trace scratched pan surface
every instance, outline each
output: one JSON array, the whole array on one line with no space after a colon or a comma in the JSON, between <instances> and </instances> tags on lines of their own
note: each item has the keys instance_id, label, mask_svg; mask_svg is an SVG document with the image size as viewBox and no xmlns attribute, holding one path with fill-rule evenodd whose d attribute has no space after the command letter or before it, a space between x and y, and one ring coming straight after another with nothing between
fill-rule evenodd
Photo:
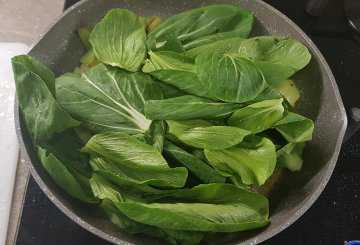
<instances>
[{"instance_id":1,"label":"scratched pan surface","mask_svg":"<svg viewBox=\"0 0 360 245\"><path fill-rule=\"evenodd\" d=\"M313 43L295 24L282 14L270 6L258 0L197 1L187 0L178 1L174 0L149 0L145 1L115 0L90 0L81 2L66 11L42 37L29 53L51 69L58 75L72 70L78 63L79 58L84 54L85 50L76 34L76 30L80 27L92 26L100 20L109 9L118 7L129 9L140 15L149 16L157 15L166 18L181 11L205 5L217 3L227 3L241 6L253 12L256 19L252 36L259 35L277 35L286 36L297 39L308 47L313 57L309 65L295 76L295 82L300 89L302 96L298 104L297 110L315 121L314 139L305 148L303 169L299 172L285 175L270 196L271 224L265 228L248 232L223 235L213 240L212 244L255 244L265 240L277 234L294 222L311 206L323 190L331 175L336 163L347 122L344 108L333 76L325 60ZM161 241L140 235L132 236L120 231L107 220L101 217L94 207L89 207L69 197L54 184L42 167L31 145L30 140L18 111L18 105L15 103L16 115L16 126L21 149L25 154L32 174L39 185L56 206L64 212L67 216L86 229L107 240L117 244L161 244Z\"/></svg>"}]
</instances>

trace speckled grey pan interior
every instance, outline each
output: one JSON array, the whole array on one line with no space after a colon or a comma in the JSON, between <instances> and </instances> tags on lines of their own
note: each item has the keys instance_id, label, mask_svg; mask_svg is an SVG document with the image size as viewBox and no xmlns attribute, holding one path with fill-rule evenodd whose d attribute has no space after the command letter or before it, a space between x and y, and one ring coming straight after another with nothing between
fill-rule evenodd
<instances>
[{"instance_id":1,"label":"speckled grey pan interior","mask_svg":"<svg viewBox=\"0 0 360 245\"><path fill-rule=\"evenodd\" d=\"M310 207L320 194L328 181L335 166L347 122L344 108L333 76L325 60L313 43L295 24L282 14L270 6L258 0L229 0L225 1L215 0L148 0L144 1L118 0L91 0L81 2L64 13L32 49L29 54L38 59L58 75L73 70L85 50L76 34L76 30L80 27L92 26L99 21L107 10L118 7L129 9L140 15L157 15L165 18L182 11L196 7L216 3L227 3L241 6L253 12L256 18L253 35L278 35L291 37L297 39L308 47L313 57L309 65L295 76L295 82L300 89L302 96L297 109L302 113L315 121L315 128L314 139L305 147L303 171L286 175L270 197L271 224L264 229L222 236L212 243L221 244L255 244L265 240L277 234L294 222ZM119 244L160 244L160 241L143 236L130 236L120 231L113 225L97 213L95 208L88 207L69 197L54 184L42 167L33 149L16 104L16 126L19 140L32 174L39 185L56 206L64 212L67 216L86 229L107 240Z\"/></svg>"}]
</instances>

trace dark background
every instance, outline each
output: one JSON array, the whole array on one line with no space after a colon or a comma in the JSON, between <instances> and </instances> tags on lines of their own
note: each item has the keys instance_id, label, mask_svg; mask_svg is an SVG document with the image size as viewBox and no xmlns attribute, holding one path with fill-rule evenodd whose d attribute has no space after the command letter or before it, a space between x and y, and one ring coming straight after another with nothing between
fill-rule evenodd
<instances>
[{"instance_id":1,"label":"dark background","mask_svg":"<svg viewBox=\"0 0 360 245\"><path fill-rule=\"evenodd\" d=\"M263 243L267 245L278 244L344 244L344 241L360 240L360 132L357 132L350 140L344 143L334 172L324 191L312 207L297 221L283 232ZM267 0L267 2L285 14L297 24L308 34L318 47L329 64L334 74L344 103L347 109L355 106L360 108L360 77L358 73L360 69L360 43L356 39L347 23L343 10L344 0L330 0L320 17L311 17L304 11L308 0ZM110 244L82 228L68 218L59 210L52 203L44 194L31 177L29 182L19 229L17 239L17 245L68 244ZM66 7L76 2L76 0L66 1Z\"/></svg>"}]
</instances>

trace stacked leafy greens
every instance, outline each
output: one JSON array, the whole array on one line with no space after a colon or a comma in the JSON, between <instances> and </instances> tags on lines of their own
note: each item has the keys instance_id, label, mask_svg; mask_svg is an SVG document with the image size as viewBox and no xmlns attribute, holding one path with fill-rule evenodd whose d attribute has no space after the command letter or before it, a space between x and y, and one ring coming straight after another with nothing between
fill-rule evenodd
<instances>
[{"instance_id":1,"label":"stacked leafy greens","mask_svg":"<svg viewBox=\"0 0 360 245\"><path fill-rule=\"evenodd\" d=\"M269 208L267 199L252 188L263 185L277 168L287 168L292 171L300 170L302 163L301 155L306 141L311 140L314 126L311 120L296 113L292 107L299 97L299 92L290 77L305 66L311 57L305 46L295 40L283 37L267 36L248 38L253 25L253 14L239 7L228 5L210 5L178 14L162 22L158 17L140 17L128 10L113 9L92 29L80 29L79 34L88 51L80 61L82 66L55 79L54 73L30 56L22 55L12 59L19 103L24 120L42 165L51 177L67 194L80 201L99 206L113 223L131 234L142 233L162 238L173 244L197 244L211 232L238 232L268 225Z\"/></svg>"}]
</instances>

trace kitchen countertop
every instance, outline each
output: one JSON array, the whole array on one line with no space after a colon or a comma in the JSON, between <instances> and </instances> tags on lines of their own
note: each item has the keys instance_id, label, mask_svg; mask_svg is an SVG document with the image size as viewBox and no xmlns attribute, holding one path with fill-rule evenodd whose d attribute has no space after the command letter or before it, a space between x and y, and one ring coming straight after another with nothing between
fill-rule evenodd
<instances>
[{"instance_id":1,"label":"kitchen countertop","mask_svg":"<svg viewBox=\"0 0 360 245\"><path fill-rule=\"evenodd\" d=\"M64 2L63 0L0 0L0 42L19 42L31 46L36 43L42 33L44 32L54 19L62 13ZM29 176L29 172L21 153L20 152L16 175L14 191L7 235L7 240L6 244L14 244L18 225L27 184Z\"/></svg>"}]
</instances>

